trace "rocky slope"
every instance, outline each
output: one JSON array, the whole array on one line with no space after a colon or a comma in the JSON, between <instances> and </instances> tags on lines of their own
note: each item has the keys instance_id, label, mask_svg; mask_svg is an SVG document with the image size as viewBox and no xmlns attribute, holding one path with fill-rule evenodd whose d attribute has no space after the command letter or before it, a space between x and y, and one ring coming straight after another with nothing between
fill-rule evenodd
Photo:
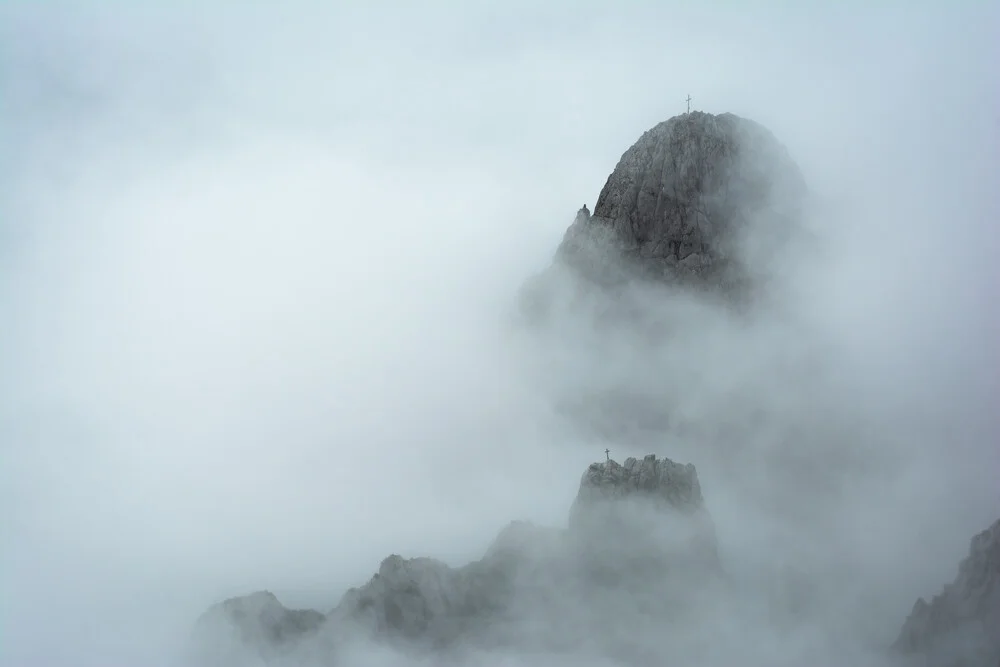
<instances>
[{"instance_id":1,"label":"rocky slope","mask_svg":"<svg viewBox=\"0 0 1000 667\"><path fill-rule=\"evenodd\" d=\"M259 593L215 605L197 622L195 654L200 664L230 665L249 656L271 665L301 654L321 652L329 658L363 640L417 654L495 648L604 655L631 664L644 664L655 657L659 648L647 642L661 635L636 629L697 613L700 598L719 583L720 570L712 521L706 512L695 467L652 457L595 463L584 473L566 530L515 522L503 529L481 560L456 568L431 558L388 556L368 583L350 590L329 614L287 610L270 593Z\"/></svg>"},{"instance_id":2,"label":"rocky slope","mask_svg":"<svg viewBox=\"0 0 1000 667\"><path fill-rule=\"evenodd\" d=\"M937 667L997 667L1000 663L1000 519L988 528L972 538L968 556L961 562L956 578L928 603L922 597L917 600L895 644L896 650L920 658L925 664Z\"/></svg>"}]
</instances>

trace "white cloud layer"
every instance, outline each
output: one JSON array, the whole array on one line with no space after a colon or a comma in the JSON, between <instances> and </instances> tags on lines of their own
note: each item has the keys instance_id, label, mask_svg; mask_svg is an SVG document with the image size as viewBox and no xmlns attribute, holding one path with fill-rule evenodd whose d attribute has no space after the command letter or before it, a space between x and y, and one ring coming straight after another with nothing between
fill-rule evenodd
<instances>
[{"instance_id":1,"label":"white cloud layer","mask_svg":"<svg viewBox=\"0 0 1000 667\"><path fill-rule=\"evenodd\" d=\"M344 587L365 581L388 552L435 555L457 564L477 557L510 518L562 523L585 464L602 456L604 444L572 434L553 407L566 390L628 382L671 395L671 409L700 425L705 442L666 437L658 454L696 464L732 568L774 558L775 539L802 546L793 498L833 483L814 531L838 546L824 556L850 585L837 603L866 609L873 641L890 641L913 601L949 580L970 536L998 516L997 388L998 112L994 71L996 10L985 5L887 4L879 8L717 7L677 2L616 7L575 3L370 3L344 8L317 3L105 4L9 2L0 11L0 449L2 456L3 664L168 664L177 640L209 602L264 587L290 604L330 608ZM826 260L788 273L797 330L773 312L743 332L710 311L690 320L680 347L650 351L604 341L599 360L567 321L558 350L510 336L505 319L524 280L546 265L577 207L593 201L621 153L648 127L682 111L687 93L700 111L736 113L762 122L786 145L824 206L818 225ZM741 447L742 478L705 432L730 409L766 415ZM817 355L837 372L817 381L779 368ZM862 454L859 468L837 468L833 433L855 434L846 451ZM802 459L772 456L796 432ZM559 374L536 381L540 349Z\"/></svg>"}]
</instances>

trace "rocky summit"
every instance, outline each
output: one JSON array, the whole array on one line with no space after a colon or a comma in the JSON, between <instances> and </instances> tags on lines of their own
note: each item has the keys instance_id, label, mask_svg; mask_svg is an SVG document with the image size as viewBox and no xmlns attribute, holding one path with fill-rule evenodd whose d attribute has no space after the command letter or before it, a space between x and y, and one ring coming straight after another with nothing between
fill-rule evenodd
<instances>
[{"instance_id":1,"label":"rocky summit","mask_svg":"<svg viewBox=\"0 0 1000 667\"><path fill-rule=\"evenodd\" d=\"M196 624L194 653L199 665L239 664L249 658L269 664L320 653L332 660L358 642L369 642L416 654L453 654L465 650L502 648L523 651L587 652L632 664L646 664L657 655L658 646L642 644L643 638L660 635L635 629L697 612L700 592L706 592L720 581L713 526L705 509L695 468L650 455L641 461L631 458L620 464L611 460L589 466L583 476L567 529L548 528L515 521L501 531L482 559L456 569L434 558L388 556L368 582L347 592L330 614L285 609L271 593L257 593L213 606Z\"/></svg>"},{"instance_id":2,"label":"rocky summit","mask_svg":"<svg viewBox=\"0 0 1000 667\"><path fill-rule=\"evenodd\" d=\"M709 287L731 292L750 287L767 272L768 259L783 249L799 223L807 192L804 178L787 151L767 129L753 121L729 113L719 114L693 112L668 119L645 132L623 155L601 191L593 213L584 205L568 229L556 254L556 263L568 266L590 281L609 286L640 278L680 285Z\"/></svg>"}]
</instances>

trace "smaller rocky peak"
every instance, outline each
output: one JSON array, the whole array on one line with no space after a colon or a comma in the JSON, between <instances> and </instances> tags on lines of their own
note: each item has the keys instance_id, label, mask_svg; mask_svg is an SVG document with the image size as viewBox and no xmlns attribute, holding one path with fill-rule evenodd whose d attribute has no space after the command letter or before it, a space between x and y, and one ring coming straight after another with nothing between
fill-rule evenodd
<instances>
[{"instance_id":1,"label":"smaller rocky peak","mask_svg":"<svg viewBox=\"0 0 1000 667\"><path fill-rule=\"evenodd\" d=\"M443 562L436 559L425 557L405 558L394 553L382 561L377 572L363 589L384 592L392 591L403 592L411 592L416 589L431 590L441 588L453 574L453 569Z\"/></svg>"},{"instance_id":2,"label":"smaller rocky peak","mask_svg":"<svg viewBox=\"0 0 1000 667\"><path fill-rule=\"evenodd\" d=\"M700 569L720 570L714 524L704 505L700 483L694 465L680 463L650 454L640 460L629 456L622 464L610 459L591 464L582 476L578 492L570 512L569 533L579 549L606 561L614 561L634 570L636 561L643 561L655 568L693 565Z\"/></svg>"},{"instance_id":3,"label":"smaller rocky peak","mask_svg":"<svg viewBox=\"0 0 1000 667\"><path fill-rule=\"evenodd\" d=\"M394 554L382 560L378 570L366 584L348 591L330 617L360 636L392 638L411 640L440 633L441 629L437 627L448 615L449 610L460 603L462 591L458 585L456 571L440 560L425 557L407 558Z\"/></svg>"},{"instance_id":4,"label":"smaller rocky peak","mask_svg":"<svg viewBox=\"0 0 1000 667\"><path fill-rule=\"evenodd\" d=\"M264 590L244 596L227 599L209 608L197 621L194 632L193 645L199 664L225 665L232 664L242 664L240 656L247 647L262 655L277 655L293 646L298 640L317 631L326 619L319 611L290 609L285 607L272 592Z\"/></svg>"},{"instance_id":5,"label":"smaller rocky peak","mask_svg":"<svg viewBox=\"0 0 1000 667\"><path fill-rule=\"evenodd\" d=\"M673 509L687 512L701 509L704 503L696 469L693 464L681 464L666 458L657 458L655 454L648 454L641 461L631 456L621 464L613 460L591 464L582 477L576 501L579 506L599 501L632 497L653 500Z\"/></svg>"},{"instance_id":6,"label":"smaller rocky peak","mask_svg":"<svg viewBox=\"0 0 1000 667\"><path fill-rule=\"evenodd\" d=\"M206 622L220 621L227 622L240 629L255 632L259 631L278 640L291 637L317 628L324 618L322 614L312 610L295 610L286 608L272 592L264 590L244 596L228 599L209 609L201 619Z\"/></svg>"}]
</instances>

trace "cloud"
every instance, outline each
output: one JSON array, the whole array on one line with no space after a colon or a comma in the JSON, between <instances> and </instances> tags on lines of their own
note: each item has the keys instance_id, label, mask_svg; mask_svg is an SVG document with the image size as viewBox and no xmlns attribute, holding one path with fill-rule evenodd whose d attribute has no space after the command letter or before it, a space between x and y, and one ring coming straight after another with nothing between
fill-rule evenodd
<instances>
[{"instance_id":1,"label":"cloud","mask_svg":"<svg viewBox=\"0 0 1000 667\"><path fill-rule=\"evenodd\" d=\"M562 521L583 467L604 448L569 429L553 406L569 388L599 389L635 382L639 392L670 397L706 439L725 437L727 407L768 415L742 448L743 480L705 443L670 435L659 453L696 464L734 561L799 526L785 500L825 477L806 456L799 477L764 466L776 436L842 426L873 467L823 508L846 559L863 556L874 575L894 575L882 625L891 633L909 602L949 578L967 537L995 514L995 318L996 112L988 8L725 11L686 4L615 10L564 3L411 7L400 3L341 9L174 5L143 9L11 2L2 10L4 151L0 227L0 436L3 442L7 661L151 659L212 599L268 586L289 602L329 607L344 587L366 579L386 553L428 554L459 562L477 557L509 518ZM818 225L826 260L788 270L796 294L787 304L802 338L791 338L789 317L766 317L745 331L699 304L676 349L630 348L631 338L595 343L566 320L559 346L541 347L505 333L504 320L523 281L546 265L575 209L594 198L621 153L646 127L682 111L688 92L699 110L733 112L759 120L786 144L824 204ZM795 381L797 367L818 353L829 374Z\"/></svg>"}]
</instances>

